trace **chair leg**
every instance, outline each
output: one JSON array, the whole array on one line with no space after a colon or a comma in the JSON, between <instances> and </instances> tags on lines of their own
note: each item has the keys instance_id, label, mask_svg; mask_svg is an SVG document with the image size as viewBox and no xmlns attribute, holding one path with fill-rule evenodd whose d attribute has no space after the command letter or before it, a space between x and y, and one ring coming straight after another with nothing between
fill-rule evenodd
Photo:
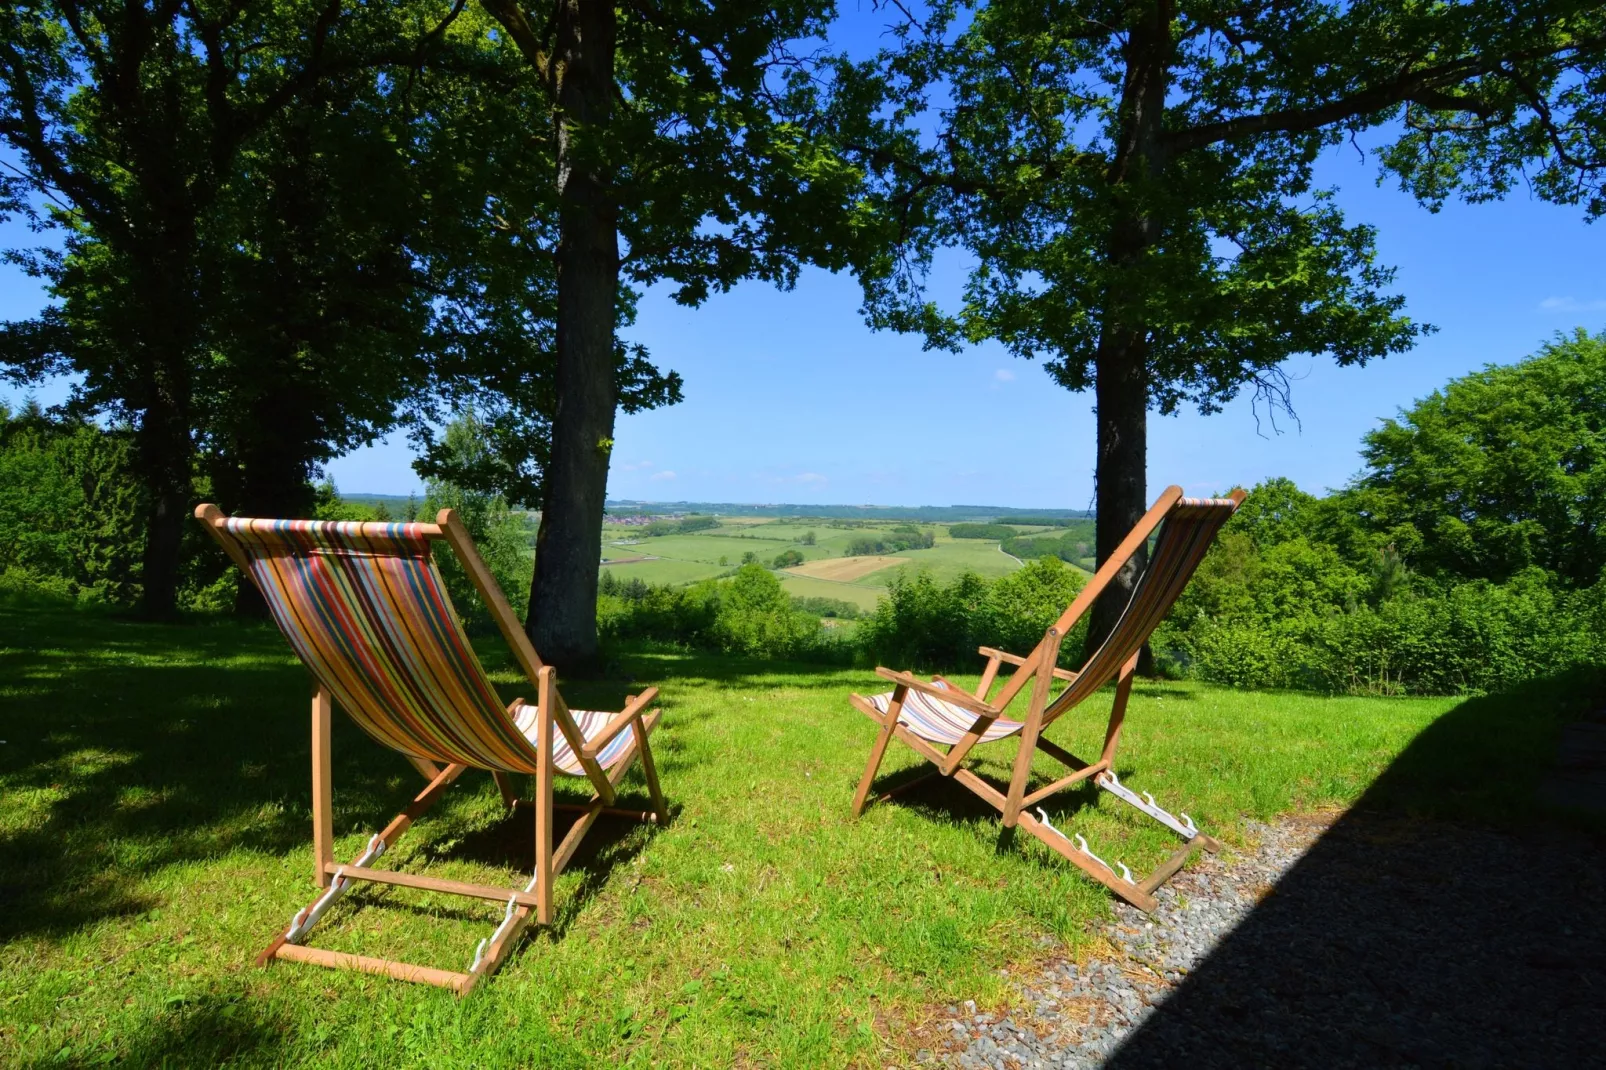
<instances>
[{"instance_id":1,"label":"chair leg","mask_svg":"<svg viewBox=\"0 0 1606 1070\"><path fill-rule=\"evenodd\" d=\"M403 755L406 759L420 774L426 782L433 781L440 773L441 769L431 761L409 755Z\"/></svg>"},{"instance_id":2,"label":"chair leg","mask_svg":"<svg viewBox=\"0 0 1606 1070\"><path fill-rule=\"evenodd\" d=\"M659 824L664 826L668 821L667 808L661 790L647 732L642 719L638 717L635 722L634 729L638 736L643 772L647 782L654 811L657 815Z\"/></svg>"},{"instance_id":3,"label":"chair leg","mask_svg":"<svg viewBox=\"0 0 1606 1070\"><path fill-rule=\"evenodd\" d=\"M321 888L328 887L331 880L327 865L333 862L331 734L332 695L321 684L313 695L311 711L312 733L311 757L312 763L312 801L314 832L315 873L314 884Z\"/></svg>"},{"instance_id":4,"label":"chair leg","mask_svg":"<svg viewBox=\"0 0 1606 1070\"><path fill-rule=\"evenodd\" d=\"M1053 678L1051 661L1039 669L1033 683L1029 711L1024 723L1019 741L1019 747L1013 768L1010 785L1002 815L1003 826L1007 829L1013 828L1018 821L1027 783L1031 775L1031 764L1042 728L1042 717ZM1045 640L1053 640L1056 630L1050 629Z\"/></svg>"},{"instance_id":5,"label":"chair leg","mask_svg":"<svg viewBox=\"0 0 1606 1070\"><path fill-rule=\"evenodd\" d=\"M884 719L882 727L873 746L864 772L852 802L852 813L856 817L861 815L866 807L871 787L897 723L907 688L900 685L894 692Z\"/></svg>"},{"instance_id":6,"label":"chair leg","mask_svg":"<svg viewBox=\"0 0 1606 1070\"><path fill-rule=\"evenodd\" d=\"M518 802L518 796L507 773L500 771L492 771L493 779L499 790L505 805L510 809L515 808Z\"/></svg>"},{"instance_id":7,"label":"chair leg","mask_svg":"<svg viewBox=\"0 0 1606 1070\"><path fill-rule=\"evenodd\" d=\"M552 918L553 894L552 888L553 874L553 772L551 756L552 728L547 706L538 715L538 738L544 742L538 747L541 756L536 777L535 804L535 866L538 924L549 925Z\"/></svg>"},{"instance_id":8,"label":"chair leg","mask_svg":"<svg viewBox=\"0 0 1606 1070\"><path fill-rule=\"evenodd\" d=\"M1101 754L1101 761L1109 768L1113 768L1115 755L1119 742L1139 655L1135 653L1123 666L1118 676L1116 693L1107 730L1105 742Z\"/></svg>"}]
</instances>

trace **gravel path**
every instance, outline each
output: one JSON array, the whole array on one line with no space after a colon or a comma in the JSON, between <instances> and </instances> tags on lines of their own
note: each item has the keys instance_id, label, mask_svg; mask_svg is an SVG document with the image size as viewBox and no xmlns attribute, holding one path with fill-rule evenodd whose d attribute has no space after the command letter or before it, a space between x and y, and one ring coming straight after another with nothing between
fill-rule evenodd
<instances>
[{"instance_id":1,"label":"gravel path","mask_svg":"<svg viewBox=\"0 0 1606 1070\"><path fill-rule=\"evenodd\" d=\"M1121 903L1103 932L1119 956L1076 963L1054 958L1013 979L1023 1008L1008 1016L980 1014L972 1003L946 1008L933 1028L938 1039L916 1061L965 1068L1352 1066L1606 1066L1599 1024L1606 1011L1606 847L1601 838L1555 830L1512 833L1350 811L1341 818L1303 816L1247 829L1257 849L1234 857L1200 856L1158 893L1160 909L1151 917Z\"/></svg>"}]
</instances>

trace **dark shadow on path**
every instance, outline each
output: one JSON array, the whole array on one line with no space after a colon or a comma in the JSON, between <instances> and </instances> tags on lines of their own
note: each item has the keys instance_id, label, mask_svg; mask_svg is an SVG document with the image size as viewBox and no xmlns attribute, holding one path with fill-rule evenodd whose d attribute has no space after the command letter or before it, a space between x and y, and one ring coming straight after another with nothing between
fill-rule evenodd
<instances>
[{"instance_id":1,"label":"dark shadow on path","mask_svg":"<svg viewBox=\"0 0 1606 1070\"><path fill-rule=\"evenodd\" d=\"M1467 700L1424 731L1252 912L1109 1059L1110 1067L1557 1067L1601 1065L1606 1003L1606 838L1598 822L1549 810L1536 801L1536 788L1552 760L1560 727L1606 700L1601 674L1575 672L1507 695Z\"/></svg>"}]
</instances>

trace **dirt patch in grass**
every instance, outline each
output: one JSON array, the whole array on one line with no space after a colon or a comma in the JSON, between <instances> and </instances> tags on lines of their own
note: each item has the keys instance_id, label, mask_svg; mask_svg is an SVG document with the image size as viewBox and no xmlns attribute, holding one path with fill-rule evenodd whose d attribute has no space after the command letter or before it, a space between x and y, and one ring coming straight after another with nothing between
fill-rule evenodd
<instances>
[{"instance_id":1,"label":"dirt patch in grass","mask_svg":"<svg viewBox=\"0 0 1606 1070\"><path fill-rule=\"evenodd\" d=\"M857 580L888 567L900 566L908 563L907 559L891 556L859 556L855 557L831 558L812 561L785 571L794 575L845 582Z\"/></svg>"}]
</instances>

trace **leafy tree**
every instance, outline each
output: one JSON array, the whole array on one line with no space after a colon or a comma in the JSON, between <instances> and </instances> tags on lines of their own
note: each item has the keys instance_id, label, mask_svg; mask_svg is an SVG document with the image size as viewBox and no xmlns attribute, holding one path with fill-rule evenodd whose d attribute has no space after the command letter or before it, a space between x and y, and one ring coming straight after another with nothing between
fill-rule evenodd
<instances>
[{"instance_id":1,"label":"leafy tree","mask_svg":"<svg viewBox=\"0 0 1606 1070\"><path fill-rule=\"evenodd\" d=\"M423 513L431 520L440 509L455 509L479 552L516 612L522 611L532 567L528 540L523 523L499 494L462 487L437 478L427 482ZM443 577L466 624L473 630L489 630L493 623L470 579L452 555L437 555ZM484 426L470 410L449 425L442 438L446 449L461 456L461 464L473 465L476 455L492 449Z\"/></svg>"},{"instance_id":2,"label":"leafy tree","mask_svg":"<svg viewBox=\"0 0 1606 1070\"><path fill-rule=\"evenodd\" d=\"M1606 331L1592 336L1581 329L1544 345L1536 355L1511 366L1493 366L1453 381L1365 436L1365 470L1343 500L1374 535L1374 545L1388 543L1411 566L1436 576L1504 580L1529 566L1543 568L1576 587L1597 583L1606 564Z\"/></svg>"},{"instance_id":3,"label":"leafy tree","mask_svg":"<svg viewBox=\"0 0 1606 1070\"><path fill-rule=\"evenodd\" d=\"M668 281L678 301L693 305L747 277L790 286L803 263L848 267L863 235L858 172L839 159L828 125L817 120L815 82L790 45L821 36L833 8L820 0L776 6L646 0L620 6L599 0L568 0L542 7L509 0L480 0L527 60L542 94L520 130L550 137L552 229L529 237L553 262L556 308L550 453L541 460L542 517L529 628L542 656L577 669L596 661L595 562L616 413L621 350L615 330L635 288Z\"/></svg>"},{"instance_id":4,"label":"leafy tree","mask_svg":"<svg viewBox=\"0 0 1606 1070\"><path fill-rule=\"evenodd\" d=\"M1022 654L1032 649L1085 585L1086 577L1054 557L1045 557L992 582L975 616L973 630L978 642ZM1083 621L1062 646L1062 657L1068 662L1080 661L1080 635L1074 634L1087 628Z\"/></svg>"},{"instance_id":5,"label":"leafy tree","mask_svg":"<svg viewBox=\"0 0 1606 1070\"><path fill-rule=\"evenodd\" d=\"M105 430L81 421L52 419L32 399L14 414L0 403L0 574L9 573L29 585L46 587L74 597L87 596L118 605L131 604L137 592L136 565L139 557L141 501L137 484L131 477L132 443L126 429Z\"/></svg>"},{"instance_id":6,"label":"leafy tree","mask_svg":"<svg viewBox=\"0 0 1606 1070\"><path fill-rule=\"evenodd\" d=\"M1299 489L1293 481L1284 477L1276 477L1256 485L1228 522L1226 532L1244 532L1257 546L1268 547L1296 537L1310 524L1318 499Z\"/></svg>"},{"instance_id":7,"label":"leafy tree","mask_svg":"<svg viewBox=\"0 0 1606 1070\"><path fill-rule=\"evenodd\" d=\"M396 236L384 225L345 226L357 204L394 204L395 165L373 169L379 155L350 152L353 134L372 149L394 134L367 124L376 87L409 85L397 68L411 69L457 10L418 4L350 7L293 0L272 4L203 5L183 0L48 0L0 9L0 137L17 156L17 167L0 179L0 214L20 214L36 226L61 228L64 250L8 254L47 281L57 304L33 322L6 325L0 355L20 379L76 373L75 411L107 413L132 425L138 477L144 486L142 605L154 617L175 611L199 435L221 461L210 465L222 491L243 500L304 499L306 477L318 460L363 438L373 411L358 383L394 390L393 376L362 377L376 353L373 328L390 317L381 307L414 300L390 250Z\"/></svg>"},{"instance_id":8,"label":"leafy tree","mask_svg":"<svg viewBox=\"0 0 1606 1070\"><path fill-rule=\"evenodd\" d=\"M949 537L959 539L1002 540L1013 538L1019 534L1016 528L1001 524L959 523L948 526Z\"/></svg>"},{"instance_id":9,"label":"leafy tree","mask_svg":"<svg viewBox=\"0 0 1606 1070\"><path fill-rule=\"evenodd\" d=\"M198 416L198 437L215 498L229 511L255 516L305 516L312 503L312 480L325 462L367 442L394 425L406 401L433 386L429 359L430 296L422 272L426 212L436 219L464 208L453 203L453 188L424 188L416 163L429 133L415 111L428 108L435 122L454 122L450 96L435 90L439 77L422 55L404 80L381 52L351 39L372 25L343 25L347 55L275 114L239 149L220 195L210 255L214 277L205 333L212 369ZM399 35L427 13L427 5L393 4L384 23ZM241 596L260 606L252 585L242 586ZM443 9L442 32L455 16Z\"/></svg>"},{"instance_id":10,"label":"leafy tree","mask_svg":"<svg viewBox=\"0 0 1606 1070\"><path fill-rule=\"evenodd\" d=\"M867 308L873 325L923 332L932 346L995 338L1020 357L1040 358L1062 386L1096 393L1097 557L1109 556L1146 507L1146 419L1151 406L1166 414L1187 403L1211 413L1247 387L1274 405L1288 400L1280 363L1296 353L1329 354L1343 366L1407 349L1425 328L1402 315L1402 298L1387 293L1393 272L1376 263L1373 229L1347 224L1329 192L1315 187L1312 168L1323 150L1374 128L1388 131L1381 163L1429 207L1458 194L1475 201L1501 196L1524 175L1538 195L1601 215L1606 116L1600 109L1606 13L1594 0L1466 0L1450 3L1247 0L1085 0L1047 5L1016 0L938 0L924 18L902 18L889 47L871 61L839 65L836 120L878 182L877 205L901 225L902 250L866 276ZM924 295L921 280L937 249L957 245L976 258L959 309L944 311ZM1096 606L1091 642L1102 637L1128 599L1140 560L1134 559Z\"/></svg>"},{"instance_id":11,"label":"leafy tree","mask_svg":"<svg viewBox=\"0 0 1606 1070\"><path fill-rule=\"evenodd\" d=\"M801 565L804 561L804 557L800 551L793 549L788 549L775 557L772 563L772 569L783 569Z\"/></svg>"}]
</instances>

